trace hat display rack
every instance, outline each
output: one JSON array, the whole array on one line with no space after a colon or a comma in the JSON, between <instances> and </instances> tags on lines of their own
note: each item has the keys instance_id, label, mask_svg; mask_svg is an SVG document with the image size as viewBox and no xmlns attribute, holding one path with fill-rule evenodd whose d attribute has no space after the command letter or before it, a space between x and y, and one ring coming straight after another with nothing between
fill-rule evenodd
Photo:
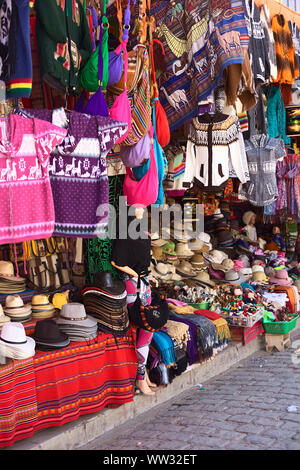
<instances>
[{"instance_id":1,"label":"hat display rack","mask_svg":"<svg viewBox=\"0 0 300 470\"><path fill-rule=\"evenodd\" d=\"M15 1L7 32L7 45L0 41L0 196L0 317L1 393L7 370L23 361L38 369L42 363L50 367L44 370L43 384L50 383L48 402L54 404L61 384L68 383L70 397L74 395L67 369L80 353L90 361L74 363L74 375L81 377L76 394L82 407L78 415L133 400L135 393L153 396L196 363L206 365L238 337L245 343L273 329L278 335L289 333L296 325L300 308L300 149L299 103L296 99L300 92L300 14L273 0L228 1L222 10L212 10L211 2L161 2L157 0L35 0L22 5ZM289 67L283 67L279 58L285 54L280 34L289 35ZM61 398L61 422L71 421L66 410L76 405ZM23 436L20 430L6 443L0 419L0 448ZM58 360L61 375L53 379L51 372ZM79 389L92 378L94 391ZM54 40L61 27L66 43ZM291 25L281 24L280 15ZM57 410L53 404L53 424Z\"/></svg>"}]
</instances>

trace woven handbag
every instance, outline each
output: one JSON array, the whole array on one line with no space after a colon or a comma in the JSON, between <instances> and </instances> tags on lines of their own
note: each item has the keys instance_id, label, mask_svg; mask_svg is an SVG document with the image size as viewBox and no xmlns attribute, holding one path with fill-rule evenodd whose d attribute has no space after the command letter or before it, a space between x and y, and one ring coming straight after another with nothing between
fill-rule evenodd
<instances>
[{"instance_id":1,"label":"woven handbag","mask_svg":"<svg viewBox=\"0 0 300 470\"><path fill-rule=\"evenodd\" d=\"M169 310L168 305L164 296L155 291L152 292L152 300L150 305L144 306L141 301L140 296L140 283L141 281L139 276L137 287L137 297L135 301L132 305L128 307L128 312L130 321L135 325L148 331L153 332L159 331L166 323L169 318Z\"/></svg>"}]
</instances>

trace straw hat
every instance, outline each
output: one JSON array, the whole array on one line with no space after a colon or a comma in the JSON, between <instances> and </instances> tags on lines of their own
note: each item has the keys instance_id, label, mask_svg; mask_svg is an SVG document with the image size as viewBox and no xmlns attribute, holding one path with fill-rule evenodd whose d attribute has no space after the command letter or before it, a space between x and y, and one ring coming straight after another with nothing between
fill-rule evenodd
<instances>
[{"instance_id":1,"label":"straw hat","mask_svg":"<svg viewBox=\"0 0 300 470\"><path fill-rule=\"evenodd\" d=\"M229 283L236 284L240 284L243 282L245 282L245 280L244 276L240 274L240 270L239 272L237 272L234 270L230 270L226 272L225 273L225 281Z\"/></svg>"},{"instance_id":2,"label":"straw hat","mask_svg":"<svg viewBox=\"0 0 300 470\"><path fill-rule=\"evenodd\" d=\"M1 303L0 306L0 326L4 325L3 324L11 321L10 317L9 317L5 315L4 314L3 309Z\"/></svg>"},{"instance_id":3,"label":"straw hat","mask_svg":"<svg viewBox=\"0 0 300 470\"><path fill-rule=\"evenodd\" d=\"M225 258L222 263L216 263L212 262L211 264L213 268L213 269L217 270L226 271L232 270L234 267L234 263L231 259L227 258Z\"/></svg>"},{"instance_id":4,"label":"straw hat","mask_svg":"<svg viewBox=\"0 0 300 470\"><path fill-rule=\"evenodd\" d=\"M176 254L178 258L191 258L194 254L194 252L189 249L187 243L181 243L181 242L176 244Z\"/></svg>"},{"instance_id":5,"label":"straw hat","mask_svg":"<svg viewBox=\"0 0 300 470\"><path fill-rule=\"evenodd\" d=\"M198 268L196 267L201 267L205 266L204 258L203 256L199 254L195 254L192 258L190 262L191 262L192 266Z\"/></svg>"},{"instance_id":6,"label":"straw hat","mask_svg":"<svg viewBox=\"0 0 300 470\"><path fill-rule=\"evenodd\" d=\"M14 274L14 267L12 262L8 261L0 261L0 278L5 279L11 281L19 282L21 283L25 282L25 278L20 277L16 277Z\"/></svg>"},{"instance_id":7,"label":"straw hat","mask_svg":"<svg viewBox=\"0 0 300 470\"><path fill-rule=\"evenodd\" d=\"M259 271L254 273L253 273L252 277L252 281L259 283L266 284L268 280L264 272Z\"/></svg>"},{"instance_id":8,"label":"straw hat","mask_svg":"<svg viewBox=\"0 0 300 470\"><path fill-rule=\"evenodd\" d=\"M263 272L264 274L264 268L263 266L259 264L256 264L252 266L252 271L253 273L258 272Z\"/></svg>"},{"instance_id":9,"label":"straw hat","mask_svg":"<svg viewBox=\"0 0 300 470\"><path fill-rule=\"evenodd\" d=\"M200 253L202 252L204 244L202 241L197 238L193 239L191 239L188 243L188 245L189 249L193 251L195 253L199 252Z\"/></svg>"},{"instance_id":10,"label":"straw hat","mask_svg":"<svg viewBox=\"0 0 300 470\"><path fill-rule=\"evenodd\" d=\"M215 286L215 282L211 280L209 275L207 272L203 271L203 272L198 273L196 277L194 278L197 284L213 287Z\"/></svg>"},{"instance_id":11,"label":"straw hat","mask_svg":"<svg viewBox=\"0 0 300 470\"><path fill-rule=\"evenodd\" d=\"M3 309L6 314L11 318L20 317L22 318L27 316L30 317L31 313L31 304L28 304L24 305L24 303L22 299L19 295L8 295L6 298L6 303L4 308Z\"/></svg>"},{"instance_id":12,"label":"straw hat","mask_svg":"<svg viewBox=\"0 0 300 470\"><path fill-rule=\"evenodd\" d=\"M161 246L168 242L166 241L168 240L161 239L158 232L155 232L151 234L151 245L157 246Z\"/></svg>"},{"instance_id":13,"label":"straw hat","mask_svg":"<svg viewBox=\"0 0 300 470\"><path fill-rule=\"evenodd\" d=\"M208 253L204 253L203 255L207 261L211 262L209 263L222 264L225 259L228 258L228 255L221 251L217 250L212 250L212 251Z\"/></svg>"},{"instance_id":14,"label":"straw hat","mask_svg":"<svg viewBox=\"0 0 300 470\"><path fill-rule=\"evenodd\" d=\"M151 268L151 272L152 276L156 278L163 279L167 278L172 272L169 268L167 264L161 262L154 265L152 265Z\"/></svg>"},{"instance_id":15,"label":"straw hat","mask_svg":"<svg viewBox=\"0 0 300 470\"><path fill-rule=\"evenodd\" d=\"M47 295L39 294L33 296L31 306L32 304L32 317L35 318L50 318L54 315L55 311L55 309L54 305L49 302L49 299Z\"/></svg>"},{"instance_id":16,"label":"straw hat","mask_svg":"<svg viewBox=\"0 0 300 470\"><path fill-rule=\"evenodd\" d=\"M157 260L164 260L165 258L164 254L163 253L162 247L158 246L152 246L151 249L153 258L155 258Z\"/></svg>"},{"instance_id":17,"label":"straw hat","mask_svg":"<svg viewBox=\"0 0 300 470\"><path fill-rule=\"evenodd\" d=\"M187 261L183 260L180 264L176 266L176 273L183 277L194 277L196 276L196 272L193 269L192 265Z\"/></svg>"}]
</instances>

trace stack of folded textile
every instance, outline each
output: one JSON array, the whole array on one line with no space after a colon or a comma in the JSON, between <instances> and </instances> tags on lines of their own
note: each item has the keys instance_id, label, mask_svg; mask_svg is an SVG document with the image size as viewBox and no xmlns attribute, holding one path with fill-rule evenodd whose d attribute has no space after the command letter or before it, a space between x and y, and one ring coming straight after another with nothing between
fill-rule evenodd
<instances>
[{"instance_id":1,"label":"stack of folded textile","mask_svg":"<svg viewBox=\"0 0 300 470\"><path fill-rule=\"evenodd\" d=\"M127 294L125 284L121 281L113 279L111 272L103 272L95 274L93 285L87 287L82 291L83 301L87 314L91 315L97 320L99 329L104 332L122 336L129 330L129 320L127 308Z\"/></svg>"},{"instance_id":2,"label":"stack of folded textile","mask_svg":"<svg viewBox=\"0 0 300 470\"><path fill-rule=\"evenodd\" d=\"M6 303L3 310L7 316L11 318L11 321L21 322L25 322L31 318L31 304L24 305L22 298L18 295L8 295L6 298Z\"/></svg>"},{"instance_id":3,"label":"stack of folded textile","mask_svg":"<svg viewBox=\"0 0 300 470\"><path fill-rule=\"evenodd\" d=\"M54 305L49 302L49 299L47 295L38 294L38 295L33 295L31 304L32 308L32 317L35 319L44 319L53 317L55 313L55 310Z\"/></svg>"},{"instance_id":4,"label":"stack of folded textile","mask_svg":"<svg viewBox=\"0 0 300 470\"><path fill-rule=\"evenodd\" d=\"M0 293L5 294L9 294L23 292L26 288L26 282L25 278L14 276L14 270L13 263L9 261L0 261Z\"/></svg>"},{"instance_id":5,"label":"stack of folded textile","mask_svg":"<svg viewBox=\"0 0 300 470\"><path fill-rule=\"evenodd\" d=\"M94 339L97 335L97 322L93 317L87 316L84 305L76 302L63 305L59 316L56 321L61 331L67 334L71 341L88 341Z\"/></svg>"}]
</instances>

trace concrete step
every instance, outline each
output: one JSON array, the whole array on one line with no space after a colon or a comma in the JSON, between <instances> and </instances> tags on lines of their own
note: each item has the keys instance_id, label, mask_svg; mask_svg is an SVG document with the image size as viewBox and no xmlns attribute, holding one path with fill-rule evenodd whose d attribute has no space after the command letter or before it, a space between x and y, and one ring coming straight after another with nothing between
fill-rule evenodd
<instances>
[{"instance_id":1,"label":"concrete step","mask_svg":"<svg viewBox=\"0 0 300 470\"><path fill-rule=\"evenodd\" d=\"M78 448L84 445L128 420L133 418L168 400L199 383L203 384L210 379L218 375L222 374L242 360L250 356L256 352L265 349L265 344L264 335L257 337L245 346L241 343L230 343L228 347L217 355L215 359L201 364L195 364L187 369L183 374L175 378L171 384L164 388L159 389L153 397L145 396L141 394L135 396L133 402L125 404L115 409L104 409L98 413L84 416L73 422L60 427L51 428L36 432L33 437L20 441L10 447L2 449L5 450L70 450ZM291 334L291 338L300 330L300 324Z\"/></svg>"}]
</instances>

